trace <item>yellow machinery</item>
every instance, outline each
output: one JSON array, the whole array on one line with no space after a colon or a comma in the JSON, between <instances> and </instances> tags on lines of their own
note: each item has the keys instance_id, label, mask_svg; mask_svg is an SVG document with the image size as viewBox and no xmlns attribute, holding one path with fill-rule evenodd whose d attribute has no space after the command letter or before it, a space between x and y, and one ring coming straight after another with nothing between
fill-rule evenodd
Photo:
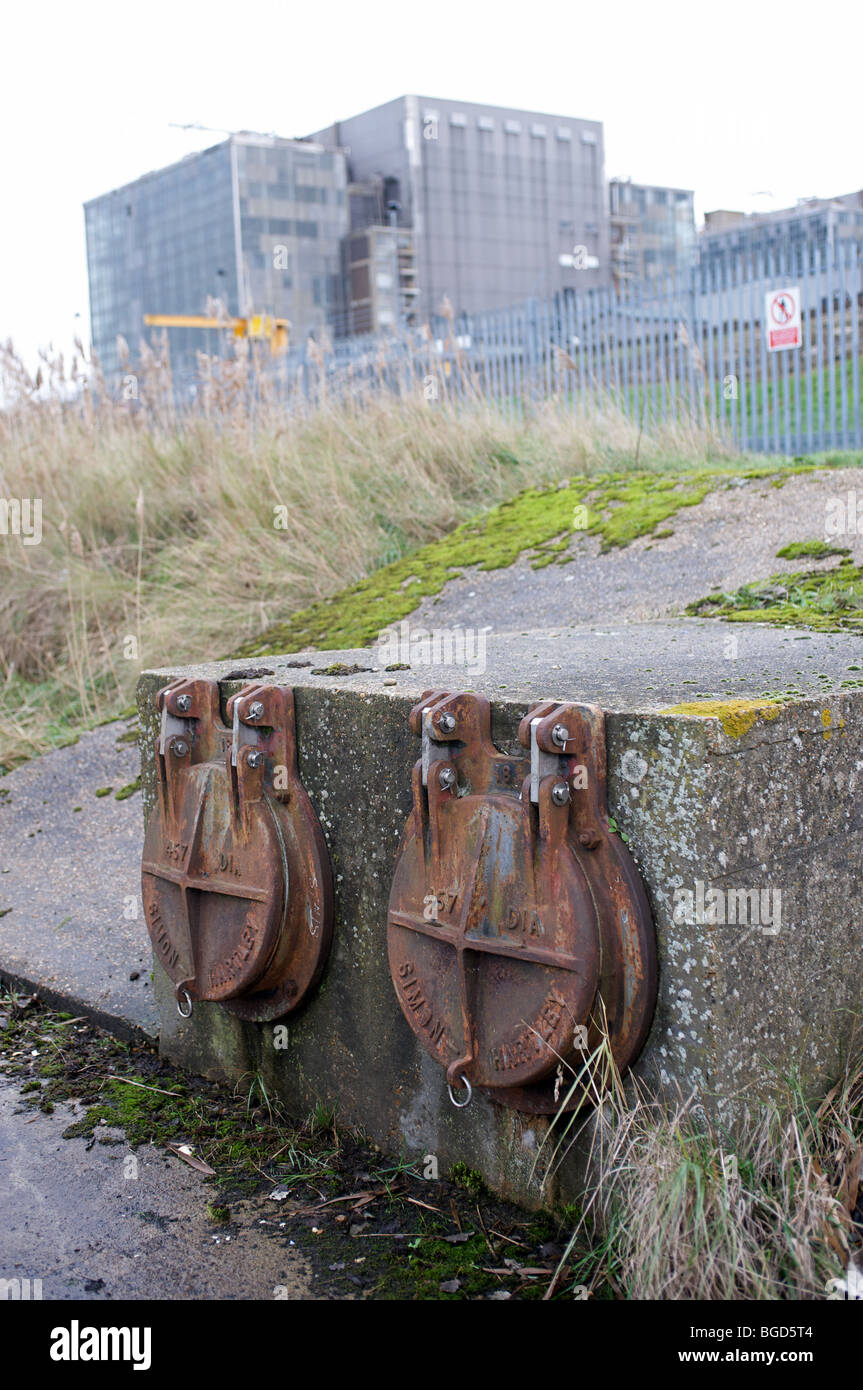
<instances>
[{"instance_id":1,"label":"yellow machinery","mask_svg":"<svg viewBox=\"0 0 863 1390\"><path fill-rule=\"evenodd\" d=\"M147 326L231 329L235 337L265 339L269 341L271 354L276 355L288 349L290 323L287 319L255 314L237 318L183 314L145 314L144 321Z\"/></svg>"}]
</instances>

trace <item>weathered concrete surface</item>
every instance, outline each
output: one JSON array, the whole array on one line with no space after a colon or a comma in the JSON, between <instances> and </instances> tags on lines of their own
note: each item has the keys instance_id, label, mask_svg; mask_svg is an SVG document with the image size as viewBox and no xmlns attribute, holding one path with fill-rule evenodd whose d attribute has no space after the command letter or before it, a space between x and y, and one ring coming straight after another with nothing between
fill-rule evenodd
<instances>
[{"instance_id":1,"label":"weathered concrete surface","mask_svg":"<svg viewBox=\"0 0 863 1390\"><path fill-rule=\"evenodd\" d=\"M0 779L0 976L38 990L49 1001L61 1001L126 1035L138 1031L155 1036L159 1018L150 977L150 955L140 913L141 793L117 801L114 794L134 782L141 768L137 743L118 742L127 725L119 721L82 736L78 742L29 762ZM112 793L97 797L96 791L109 787Z\"/></svg>"},{"instance_id":2,"label":"weathered concrete surface","mask_svg":"<svg viewBox=\"0 0 863 1390\"><path fill-rule=\"evenodd\" d=\"M788 543L820 538L849 548L856 564L863 564L863 536L854 530L837 537L824 532L829 501L863 491L863 469L826 469L807 474L786 475L778 488L771 479L732 478L709 493L699 505L682 509L659 530L673 532L669 535L648 534L623 547L601 552L599 537L575 534L565 551L576 563L554 563L535 571L527 554L506 568L487 571L474 568L451 580L440 595L425 598L411 617L412 624L426 627L461 625L479 627L491 624L496 632L548 626L552 620L568 628L597 623L640 622L682 614L687 604L704 597L715 587L728 591L777 573L834 567L836 559L785 561L776 552Z\"/></svg>"},{"instance_id":3,"label":"weathered concrete surface","mask_svg":"<svg viewBox=\"0 0 863 1390\"><path fill-rule=\"evenodd\" d=\"M320 990L290 1025L288 1051L275 1051L272 1025L243 1025L213 1005L197 1005L190 1023L179 1020L165 976L157 969L163 1049L173 1059L216 1076L257 1070L301 1114L317 1099L336 1104L347 1122L360 1124L389 1151L434 1152L445 1165L459 1160L482 1172L494 1187L527 1202L539 1200L533 1165L546 1125L477 1097L465 1111L449 1105L442 1070L416 1043L399 1010L386 965L386 914L394 854L410 807L410 772L419 748L406 723L410 706L424 687L477 688L493 697L493 737L500 750L517 752L516 730L529 698L595 699L607 708L610 810L629 838L652 904L659 943L660 994L654 1025L638 1071L730 1118L742 1097L756 1104L775 1090L775 1070L799 1069L806 1085L817 1090L834 1077L861 998L859 963L863 939L859 892L863 815L859 793L863 762L863 693L851 690L801 698L728 734L719 720L660 713L657 706L723 692L713 679L721 661L736 670L735 697L760 697L768 684L820 690L829 675L837 688L859 642L747 628L754 649L735 663L718 655L727 629L707 623L622 629L613 640L583 633L576 643L505 640L490 644L488 670L472 680L459 668L314 677L309 669L275 657L244 669L226 664L145 673L140 684L146 804L152 804L156 690L178 674L220 678L225 699L258 671L295 686L301 773L327 837L336 881L336 938ZM703 891L741 889L768 894L762 920L741 927L708 920L679 921L688 906L674 891L690 891L697 919L699 882ZM313 656L314 665L372 663L363 652ZM642 665L648 653L654 678L648 694Z\"/></svg>"},{"instance_id":4,"label":"weathered concrete surface","mask_svg":"<svg viewBox=\"0 0 863 1390\"><path fill-rule=\"evenodd\" d=\"M207 1216L207 1204L218 1200L218 1193L187 1165L150 1145L140 1145L132 1155L119 1132L105 1130L95 1145L82 1138L62 1139L63 1130L77 1117L68 1107L58 1107L51 1116L22 1108L13 1086L0 1081L0 1279L41 1280L44 1300L189 1299L274 1299L308 1299L317 1297L308 1258L274 1228L272 1204L265 1197L232 1202L230 1226L214 1222Z\"/></svg>"}]
</instances>

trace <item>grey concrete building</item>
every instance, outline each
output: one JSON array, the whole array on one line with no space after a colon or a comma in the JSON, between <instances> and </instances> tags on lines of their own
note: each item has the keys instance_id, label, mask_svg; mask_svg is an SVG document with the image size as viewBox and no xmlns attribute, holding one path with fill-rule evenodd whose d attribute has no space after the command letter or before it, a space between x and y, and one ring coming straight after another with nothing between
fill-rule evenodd
<instances>
[{"instance_id":1,"label":"grey concrete building","mask_svg":"<svg viewBox=\"0 0 863 1390\"><path fill-rule=\"evenodd\" d=\"M863 190L829 199L801 199L794 207L753 214L724 209L706 212L704 228L698 238L701 266L716 266L733 258L762 259L780 254L800 260L802 270L816 252L832 257L845 241L863 242Z\"/></svg>"},{"instance_id":2,"label":"grey concrete building","mask_svg":"<svg viewBox=\"0 0 863 1390\"><path fill-rule=\"evenodd\" d=\"M348 228L347 175L344 154L311 142L242 133L86 203L85 212L93 345L109 374L118 368L117 336L124 337L134 355L145 332L144 314L204 314L209 300L219 298L231 315L262 311L291 320L293 341L325 328L332 334L343 331L345 320L341 251ZM194 374L197 351L219 352L219 331L174 327L169 330L172 362L181 379Z\"/></svg>"},{"instance_id":3,"label":"grey concrete building","mask_svg":"<svg viewBox=\"0 0 863 1390\"><path fill-rule=\"evenodd\" d=\"M609 200L612 278L618 287L626 281L654 279L659 276L672 275L691 266L697 253L697 246L693 191L662 186L638 184L629 179L612 179L609 183Z\"/></svg>"},{"instance_id":4,"label":"grey concrete building","mask_svg":"<svg viewBox=\"0 0 863 1390\"><path fill-rule=\"evenodd\" d=\"M377 194L380 224L391 222L412 233L410 249L402 247L401 283L403 311L416 322L437 311L446 296L455 312L492 309L569 289L609 283L609 229L605 190L602 122L421 96L405 96L314 133L313 141L345 151L351 180L372 208Z\"/></svg>"}]
</instances>

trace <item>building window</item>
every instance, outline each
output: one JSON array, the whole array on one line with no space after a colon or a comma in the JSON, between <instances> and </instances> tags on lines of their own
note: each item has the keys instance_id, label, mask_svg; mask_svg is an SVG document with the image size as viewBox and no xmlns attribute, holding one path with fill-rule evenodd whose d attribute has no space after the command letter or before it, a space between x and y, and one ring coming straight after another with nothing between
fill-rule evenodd
<instances>
[{"instance_id":1,"label":"building window","mask_svg":"<svg viewBox=\"0 0 863 1390\"><path fill-rule=\"evenodd\" d=\"M556 132L556 138L561 141L571 141L571 132L569 128L565 127L557 127Z\"/></svg>"},{"instance_id":2,"label":"building window","mask_svg":"<svg viewBox=\"0 0 863 1390\"><path fill-rule=\"evenodd\" d=\"M580 133L581 142L586 145L591 145L595 146L597 143L597 137L595 132L590 130L584 130Z\"/></svg>"},{"instance_id":3,"label":"building window","mask_svg":"<svg viewBox=\"0 0 863 1390\"><path fill-rule=\"evenodd\" d=\"M450 114L449 120L451 126L462 128L466 127L467 123L467 117L462 113L454 112Z\"/></svg>"},{"instance_id":4,"label":"building window","mask_svg":"<svg viewBox=\"0 0 863 1390\"><path fill-rule=\"evenodd\" d=\"M546 126L541 123L533 123L530 128L530 133L532 137L539 138L545 138L547 133Z\"/></svg>"},{"instance_id":5,"label":"building window","mask_svg":"<svg viewBox=\"0 0 863 1390\"><path fill-rule=\"evenodd\" d=\"M486 116L480 116L477 120L477 125L480 130L488 132L493 131L495 127L495 123L493 118Z\"/></svg>"},{"instance_id":6,"label":"building window","mask_svg":"<svg viewBox=\"0 0 863 1390\"><path fill-rule=\"evenodd\" d=\"M521 123L517 120L510 119L504 122L504 129L507 134L516 135L521 134Z\"/></svg>"}]
</instances>

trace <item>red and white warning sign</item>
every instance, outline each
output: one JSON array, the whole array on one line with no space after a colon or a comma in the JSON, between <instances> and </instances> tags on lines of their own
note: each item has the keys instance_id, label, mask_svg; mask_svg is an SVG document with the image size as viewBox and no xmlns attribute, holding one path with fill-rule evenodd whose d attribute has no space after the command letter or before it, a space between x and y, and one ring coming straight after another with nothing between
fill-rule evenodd
<instances>
[{"instance_id":1,"label":"red and white warning sign","mask_svg":"<svg viewBox=\"0 0 863 1390\"><path fill-rule=\"evenodd\" d=\"M800 306L801 300L799 287L791 287L768 292L765 297L766 330L768 351L774 351L798 348L801 344L801 319Z\"/></svg>"}]
</instances>

